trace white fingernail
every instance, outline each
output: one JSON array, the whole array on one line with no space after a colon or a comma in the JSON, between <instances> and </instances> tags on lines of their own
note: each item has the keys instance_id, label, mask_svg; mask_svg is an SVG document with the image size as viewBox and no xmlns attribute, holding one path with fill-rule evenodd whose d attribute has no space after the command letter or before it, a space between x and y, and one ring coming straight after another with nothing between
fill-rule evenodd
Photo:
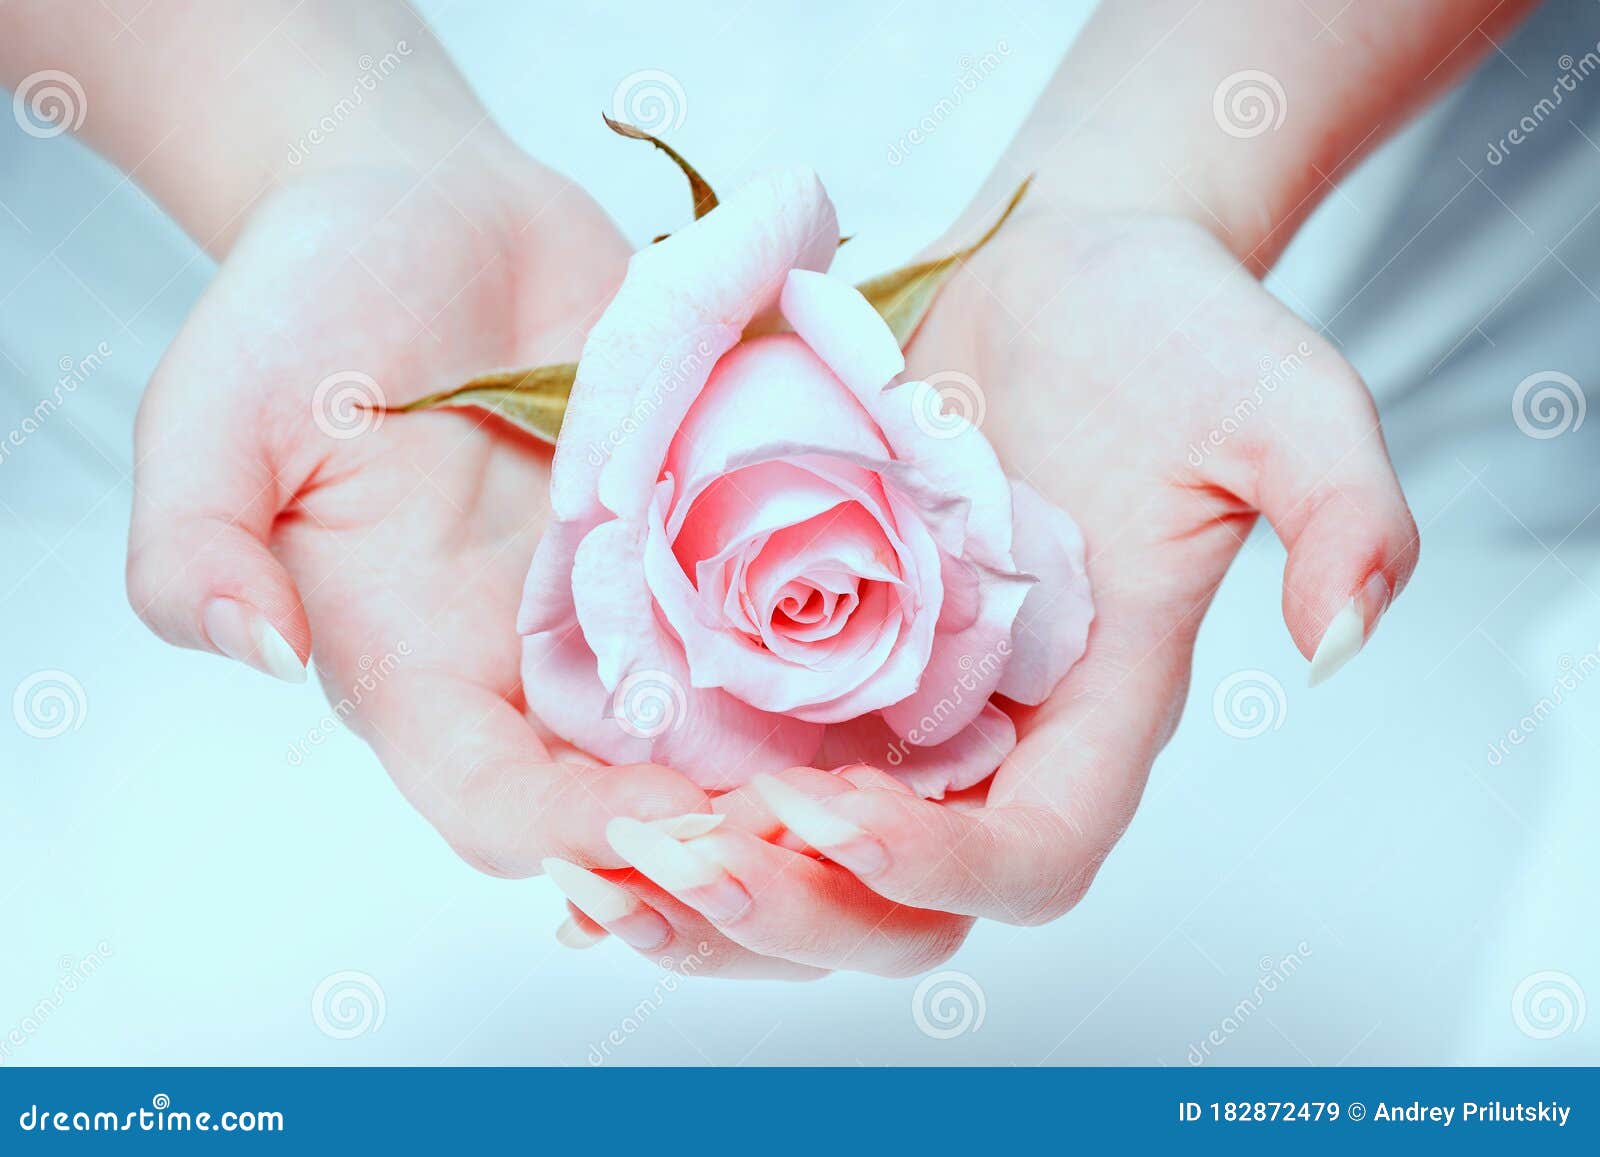
<instances>
[{"instance_id":1,"label":"white fingernail","mask_svg":"<svg viewBox=\"0 0 1600 1157\"><path fill-rule=\"evenodd\" d=\"M1329 624L1311 660L1308 684L1314 687L1329 678L1353 658L1363 647L1365 636L1365 626L1359 598L1354 598L1342 609Z\"/></svg>"},{"instance_id":2,"label":"white fingernail","mask_svg":"<svg viewBox=\"0 0 1600 1157\"><path fill-rule=\"evenodd\" d=\"M278 678L293 684L304 683L307 678L307 668L291 646L275 628L262 617L259 621L259 652L268 672Z\"/></svg>"},{"instance_id":3,"label":"white fingernail","mask_svg":"<svg viewBox=\"0 0 1600 1157\"><path fill-rule=\"evenodd\" d=\"M566 861L554 858L542 860L542 867L554 886L581 911L596 923L607 924L628 914L635 906L631 896L627 891L585 869Z\"/></svg>"},{"instance_id":4,"label":"white fingernail","mask_svg":"<svg viewBox=\"0 0 1600 1157\"><path fill-rule=\"evenodd\" d=\"M818 849L836 846L861 837L866 834L856 825L834 814L816 801L785 782L770 775L761 774L754 777L752 784L765 803L788 829Z\"/></svg>"},{"instance_id":5,"label":"white fingernail","mask_svg":"<svg viewBox=\"0 0 1600 1157\"><path fill-rule=\"evenodd\" d=\"M692 839L709 833L717 828L726 818L723 814L709 813L689 813L684 815L652 821L650 825L665 834L679 840Z\"/></svg>"},{"instance_id":6,"label":"white fingernail","mask_svg":"<svg viewBox=\"0 0 1600 1157\"><path fill-rule=\"evenodd\" d=\"M202 624L211 644L224 655L291 684L303 683L307 677L307 670L292 648L260 611L246 603L232 598L219 597L211 600L202 611Z\"/></svg>"},{"instance_id":7,"label":"white fingernail","mask_svg":"<svg viewBox=\"0 0 1600 1157\"><path fill-rule=\"evenodd\" d=\"M580 950L590 948L604 940L607 935L604 931L592 932L582 926L574 919L569 917L556 930L555 937L558 942L569 948Z\"/></svg>"},{"instance_id":8,"label":"white fingernail","mask_svg":"<svg viewBox=\"0 0 1600 1157\"><path fill-rule=\"evenodd\" d=\"M657 829L633 819L623 817L614 819L607 825L606 834L609 843L625 859L661 887L672 892L705 887L726 878L722 867Z\"/></svg>"}]
</instances>

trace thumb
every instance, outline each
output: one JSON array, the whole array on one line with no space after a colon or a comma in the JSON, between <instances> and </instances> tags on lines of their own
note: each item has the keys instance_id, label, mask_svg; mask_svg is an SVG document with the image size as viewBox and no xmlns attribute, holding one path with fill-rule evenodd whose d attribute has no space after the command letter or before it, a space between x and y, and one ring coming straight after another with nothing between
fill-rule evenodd
<instances>
[{"instance_id":1,"label":"thumb","mask_svg":"<svg viewBox=\"0 0 1600 1157\"><path fill-rule=\"evenodd\" d=\"M1288 404L1251 432L1254 442L1243 447L1244 457L1255 466L1249 493L1241 495L1269 520L1288 552L1283 589L1283 615L1295 643L1311 659L1310 684L1325 680L1357 654L1412 573L1419 555L1418 531L1390 462L1374 402L1355 370L1324 345L1318 366L1305 366L1303 377L1293 382Z\"/></svg>"},{"instance_id":2,"label":"thumb","mask_svg":"<svg viewBox=\"0 0 1600 1157\"><path fill-rule=\"evenodd\" d=\"M219 653L291 683L305 681L311 631L297 590L290 576L267 546L275 519L294 494L274 473L256 422L186 410L157 373L142 403L135 433L134 499L127 568L128 595L135 612L157 635L172 644Z\"/></svg>"}]
</instances>

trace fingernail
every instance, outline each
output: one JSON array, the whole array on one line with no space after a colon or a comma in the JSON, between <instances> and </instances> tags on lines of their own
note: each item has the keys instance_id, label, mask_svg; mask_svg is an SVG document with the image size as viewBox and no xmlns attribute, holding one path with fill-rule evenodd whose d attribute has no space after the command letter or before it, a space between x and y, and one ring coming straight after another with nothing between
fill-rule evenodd
<instances>
[{"instance_id":1,"label":"fingernail","mask_svg":"<svg viewBox=\"0 0 1600 1157\"><path fill-rule=\"evenodd\" d=\"M589 871L569 862L548 857L541 862L545 873L564 896L590 919L604 927L635 949L649 951L665 945L672 935L672 930L665 918L624 889Z\"/></svg>"},{"instance_id":2,"label":"fingernail","mask_svg":"<svg viewBox=\"0 0 1600 1157\"><path fill-rule=\"evenodd\" d=\"M215 648L226 656L291 684L303 683L307 676L306 666L283 637L258 610L241 601L229 598L214 598L204 608L202 622L207 637Z\"/></svg>"},{"instance_id":3,"label":"fingernail","mask_svg":"<svg viewBox=\"0 0 1600 1157\"><path fill-rule=\"evenodd\" d=\"M1330 622L1311 660L1308 684L1314 687L1328 679L1354 657L1361 649L1387 607L1390 595L1387 583L1381 574L1375 573L1366 580L1361 589Z\"/></svg>"},{"instance_id":4,"label":"fingernail","mask_svg":"<svg viewBox=\"0 0 1600 1157\"><path fill-rule=\"evenodd\" d=\"M680 816L651 821L651 826L667 835L679 840L690 839L707 834L717 828L726 818L723 814L709 813L689 813Z\"/></svg>"},{"instance_id":5,"label":"fingernail","mask_svg":"<svg viewBox=\"0 0 1600 1157\"><path fill-rule=\"evenodd\" d=\"M592 947L605 939L605 934L592 932L581 925L570 916L556 930L555 937L558 942L569 948L580 950Z\"/></svg>"},{"instance_id":6,"label":"fingernail","mask_svg":"<svg viewBox=\"0 0 1600 1157\"><path fill-rule=\"evenodd\" d=\"M715 922L731 922L749 907L751 899L744 887L714 858L676 840L647 824L628 818L616 818L607 825L606 836L611 845L621 856L658 885L696 908Z\"/></svg>"},{"instance_id":7,"label":"fingernail","mask_svg":"<svg viewBox=\"0 0 1600 1157\"><path fill-rule=\"evenodd\" d=\"M817 850L858 875L869 876L882 871L888 866L888 854L882 843L852 822L837 815L826 806L779 779L762 773L751 782L767 805L787 828Z\"/></svg>"}]
</instances>

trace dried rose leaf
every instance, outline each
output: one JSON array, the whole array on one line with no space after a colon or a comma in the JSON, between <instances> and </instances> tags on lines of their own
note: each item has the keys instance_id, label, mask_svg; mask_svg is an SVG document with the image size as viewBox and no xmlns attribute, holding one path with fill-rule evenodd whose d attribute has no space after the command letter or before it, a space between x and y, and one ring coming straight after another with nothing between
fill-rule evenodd
<instances>
[{"instance_id":1,"label":"dried rose leaf","mask_svg":"<svg viewBox=\"0 0 1600 1157\"><path fill-rule=\"evenodd\" d=\"M717 207L718 199L710 185L687 160L672 147L653 135L628 123L619 121L602 112L605 123L615 132L630 139L646 141L665 153L679 168L688 180L693 201L693 213L696 220L700 219Z\"/></svg>"},{"instance_id":2,"label":"dried rose leaf","mask_svg":"<svg viewBox=\"0 0 1600 1157\"><path fill-rule=\"evenodd\" d=\"M393 408L392 412L406 413L443 408L471 407L494 413L543 441L552 444L556 441L577 371L575 362L554 365L499 371L479 376L454 389L431 394L405 405Z\"/></svg>"},{"instance_id":3,"label":"dried rose leaf","mask_svg":"<svg viewBox=\"0 0 1600 1157\"><path fill-rule=\"evenodd\" d=\"M998 232L1022 200L1032 181L1031 176L1022 182L995 223L973 244L941 258L919 262L860 283L857 288L887 323L902 348L906 346L936 298L939 291L958 267L980 251Z\"/></svg>"}]
</instances>

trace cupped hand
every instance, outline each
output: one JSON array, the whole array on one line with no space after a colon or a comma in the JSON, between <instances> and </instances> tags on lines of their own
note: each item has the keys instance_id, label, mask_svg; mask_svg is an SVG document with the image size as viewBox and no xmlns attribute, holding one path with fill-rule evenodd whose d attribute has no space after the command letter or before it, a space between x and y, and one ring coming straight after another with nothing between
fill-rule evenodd
<instances>
[{"instance_id":1,"label":"cupped hand","mask_svg":"<svg viewBox=\"0 0 1600 1157\"><path fill-rule=\"evenodd\" d=\"M1032 925L1055 919L1077 903L1134 814L1152 761L1171 736L1184 704L1196 631L1214 593L1258 514L1267 516L1288 550L1281 611L1316 680L1353 655L1416 565L1418 535L1386 453L1374 405L1360 378L1328 343L1270 295L1208 231L1189 221L1159 217L1077 217L1042 209L1021 214L948 285L910 347L908 375L935 383L952 409L980 423L1008 468L1075 516L1085 533L1097 612L1085 655L1043 706L1013 709L1020 742L986 788L941 802L924 801L869 768L832 775L800 769L717 800L735 823L688 843L743 890L747 903L708 907L704 880L680 873L676 894L740 944L824 966L894 972L932 966L959 946L973 916Z\"/></svg>"},{"instance_id":2,"label":"cupped hand","mask_svg":"<svg viewBox=\"0 0 1600 1157\"><path fill-rule=\"evenodd\" d=\"M630 250L604 213L579 189L499 143L467 144L429 173L360 167L322 172L274 192L258 207L151 381L137 425L135 497L128 569L129 599L154 632L170 642L224 654L290 680L302 679L308 654L340 715L371 744L402 791L466 860L506 877L536 873L544 856L613 868L623 863L603 838L605 822L618 814L650 819L706 809L706 795L677 773L656 766L597 768L545 734L523 714L515 617L521 585L548 506L548 452L499 422L465 411L383 415L380 411L490 369L575 358L588 324L618 284Z\"/></svg>"}]
</instances>

